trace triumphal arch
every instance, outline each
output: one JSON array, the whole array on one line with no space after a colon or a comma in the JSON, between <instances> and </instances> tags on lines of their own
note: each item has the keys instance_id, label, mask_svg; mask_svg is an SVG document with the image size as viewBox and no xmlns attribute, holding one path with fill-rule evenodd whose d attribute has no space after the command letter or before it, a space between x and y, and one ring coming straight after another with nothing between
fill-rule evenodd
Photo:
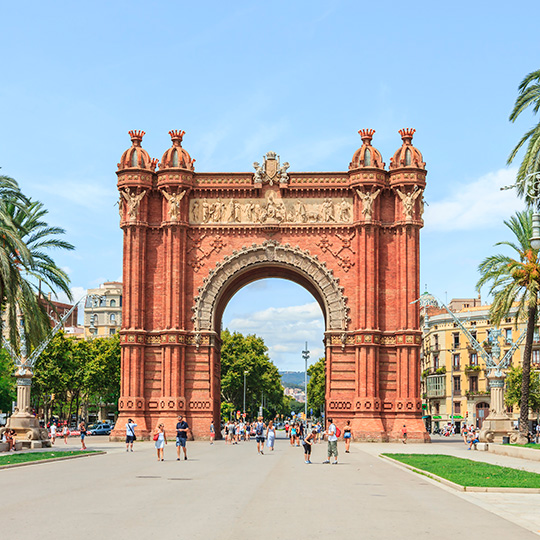
<instances>
[{"instance_id":1,"label":"triumphal arch","mask_svg":"<svg viewBox=\"0 0 540 540\"><path fill-rule=\"evenodd\" d=\"M239 289L255 280L270 277L288 278L308 289L319 303L325 318L326 378L326 411L340 424L350 419L355 438L371 440L395 440L406 423L410 439L427 440L422 421L419 356L421 337L417 304L410 303L419 298L419 232L421 227L426 170L422 155L412 144L414 129L400 129L402 141L386 169L380 152L372 145L373 130L360 130L362 142L345 172L295 172L273 152L269 152L247 172L227 173L195 172L194 160L182 146L184 131L171 131L172 147L165 151L160 162L151 158L141 145L144 131L130 131L132 145L122 156L117 171L120 200L120 225L124 232L123 277L122 377L118 427L112 436L121 438L126 418L134 418L144 438L161 420L172 434L178 413L186 416L195 437L208 437L210 422L220 426L220 323L226 304Z\"/></svg>"}]
</instances>

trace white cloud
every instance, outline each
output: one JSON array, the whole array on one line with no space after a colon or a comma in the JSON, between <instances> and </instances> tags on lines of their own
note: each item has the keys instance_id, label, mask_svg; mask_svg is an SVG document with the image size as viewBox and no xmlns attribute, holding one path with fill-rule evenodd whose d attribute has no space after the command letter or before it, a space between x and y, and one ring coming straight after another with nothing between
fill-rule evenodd
<instances>
[{"instance_id":1,"label":"white cloud","mask_svg":"<svg viewBox=\"0 0 540 540\"><path fill-rule=\"evenodd\" d=\"M515 212L524 208L524 204L516 195L515 190L509 190L501 191L500 188L515 183L516 168L507 168L486 174L470 184L457 186L446 199L438 201L427 201L424 218L427 231L449 231L486 229L500 224L501 216L509 216Z\"/></svg>"},{"instance_id":2,"label":"white cloud","mask_svg":"<svg viewBox=\"0 0 540 540\"><path fill-rule=\"evenodd\" d=\"M74 286L70 288L73 298L73 302L77 302L79 300L86 294L87 290L86 288L78 286ZM66 294L62 292L60 292L55 296L55 300L62 303L68 303L66 304L73 303L68 298Z\"/></svg>"}]
</instances>

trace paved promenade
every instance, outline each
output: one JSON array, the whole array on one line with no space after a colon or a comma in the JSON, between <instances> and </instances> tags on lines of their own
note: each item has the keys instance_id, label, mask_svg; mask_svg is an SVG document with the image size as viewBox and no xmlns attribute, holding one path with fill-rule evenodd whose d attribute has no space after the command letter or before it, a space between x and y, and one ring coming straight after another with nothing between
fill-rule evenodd
<instances>
[{"instance_id":1,"label":"paved promenade","mask_svg":"<svg viewBox=\"0 0 540 540\"><path fill-rule=\"evenodd\" d=\"M446 453L501 463L536 468L539 464L477 452L467 452L459 442L436 442L430 445L352 444L351 454L345 454L340 442L340 462L337 466L320 464L325 458L326 443L315 445L311 466L303 463L302 448L291 448L288 441L277 439L275 451L258 456L254 441L231 446L220 441L213 445L201 442L188 443L188 461L176 461L175 446L169 442L165 449L165 462L157 462L152 442L135 443L135 452L127 453L121 444L108 442L102 437L89 437L89 448L106 450L108 455L9 469L0 471L0 488L2 492L2 526L10 540L37 537L44 540L76 537L80 540L111 536L118 540L143 538L214 539L273 539L346 537L368 539L455 539L459 537L520 540L538 538L535 532L540 531L540 495L477 494L459 493L380 459L377 453L408 451ZM60 440L57 448L66 448Z\"/></svg>"}]
</instances>

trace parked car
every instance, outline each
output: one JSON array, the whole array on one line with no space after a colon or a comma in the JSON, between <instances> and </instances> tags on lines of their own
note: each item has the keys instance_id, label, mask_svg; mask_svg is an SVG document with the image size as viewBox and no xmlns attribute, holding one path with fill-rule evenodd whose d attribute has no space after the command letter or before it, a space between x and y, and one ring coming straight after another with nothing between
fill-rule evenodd
<instances>
[{"instance_id":1,"label":"parked car","mask_svg":"<svg viewBox=\"0 0 540 540\"><path fill-rule=\"evenodd\" d=\"M92 427L88 429L88 434L93 435L109 435L113 428L114 427L110 424L106 423L102 423Z\"/></svg>"}]
</instances>

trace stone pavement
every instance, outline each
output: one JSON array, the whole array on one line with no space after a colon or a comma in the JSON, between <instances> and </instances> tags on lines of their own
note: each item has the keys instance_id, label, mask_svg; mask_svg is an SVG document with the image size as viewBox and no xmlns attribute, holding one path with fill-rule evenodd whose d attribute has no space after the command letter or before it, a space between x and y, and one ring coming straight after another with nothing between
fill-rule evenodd
<instances>
[{"instance_id":1,"label":"stone pavement","mask_svg":"<svg viewBox=\"0 0 540 540\"><path fill-rule=\"evenodd\" d=\"M315 445L312 465L303 464L302 448L291 448L287 440L277 439L275 451L257 455L254 441L231 446L220 441L212 445L205 442L188 443L188 461L177 462L174 444L170 442L165 449L165 462L157 462L152 442L137 442L133 453L127 453L121 444L89 437L88 448L107 450L108 455L17 468L0 471L1 509L2 527L10 540L37 537L43 540L76 537L81 540L109 535L119 540L149 537L188 539L289 539L293 537L329 538L342 535L365 539L453 539L457 537L522 540L535 538L540 526L540 495L478 494L460 493L378 458L378 453L408 451L448 453L505 464L511 459L482 452L468 452L457 442L436 443L431 445L353 444L350 454L345 454L340 442L340 462L337 466L320 464L325 458L326 443ZM516 525L524 515L523 527ZM56 450L66 447L61 440Z\"/></svg>"}]
</instances>

